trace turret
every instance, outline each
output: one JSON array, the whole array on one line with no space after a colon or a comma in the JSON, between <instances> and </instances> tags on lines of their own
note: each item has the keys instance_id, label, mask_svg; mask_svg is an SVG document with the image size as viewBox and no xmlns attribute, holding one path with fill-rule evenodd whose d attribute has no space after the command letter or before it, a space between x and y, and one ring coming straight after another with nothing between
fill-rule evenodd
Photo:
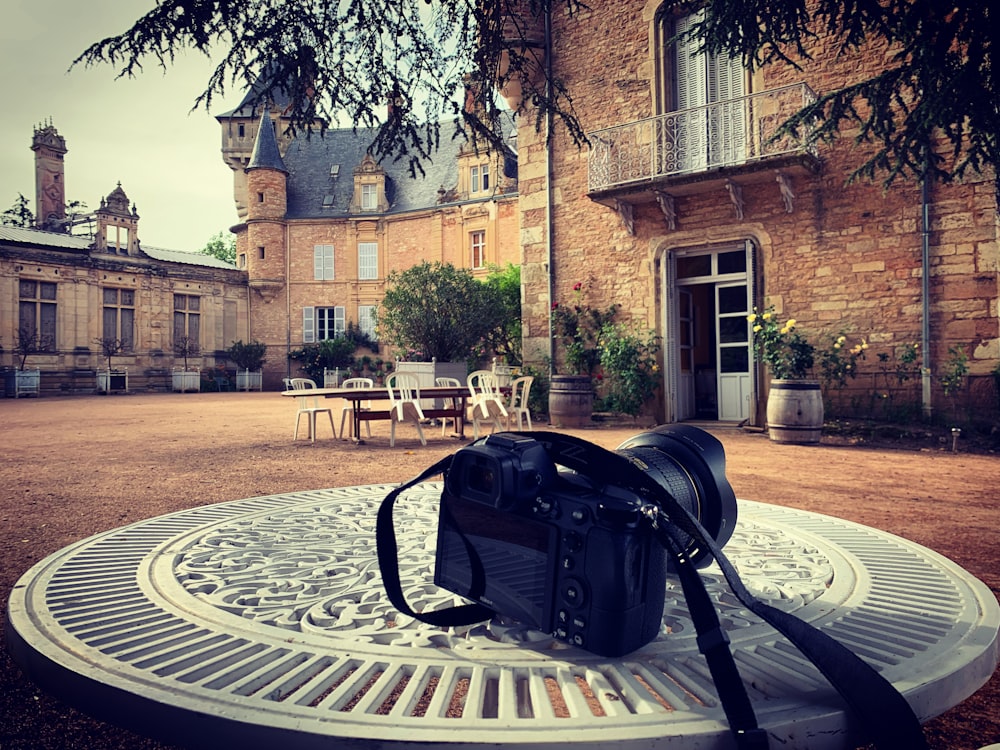
<instances>
[{"instance_id":1,"label":"turret","mask_svg":"<svg viewBox=\"0 0 1000 750\"><path fill-rule=\"evenodd\" d=\"M285 284L286 249L285 244L285 218L287 202L287 173L280 153L273 123L266 111L260 119L253 151L245 171L247 191L246 220L246 267L250 286L258 291L266 300L270 300Z\"/></svg>"},{"instance_id":2,"label":"turret","mask_svg":"<svg viewBox=\"0 0 1000 750\"><path fill-rule=\"evenodd\" d=\"M66 231L65 217L64 155L68 152L64 138L60 136L51 121L46 125L41 125L35 128L31 148L35 155L35 181L36 185L35 206L36 227L52 231Z\"/></svg>"}]
</instances>

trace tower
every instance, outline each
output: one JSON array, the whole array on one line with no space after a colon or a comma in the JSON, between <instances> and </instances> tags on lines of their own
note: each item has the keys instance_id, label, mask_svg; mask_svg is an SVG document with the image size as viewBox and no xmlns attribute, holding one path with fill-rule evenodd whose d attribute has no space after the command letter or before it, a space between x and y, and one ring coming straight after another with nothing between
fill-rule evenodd
<instances>
[{"instance_id":1,"label":"tower","mask_svg":"<svg viewBox=\"0 0 1000 750\"><path fill-rule=\"evenodd\" d=\"M266 110L261 116L252 155L245 170L247 193L246 218L246 266L249 284L268 302L285 286L285 261L287 249L285 245L285 217L287 206L287 172L280 153L273 122Z\"/></svg>"},{"instance_id":2,"label":"tower","mask_svg":"<svg viewBox=\"0 0 1000 750\"><path fill-rule=\"evenodd\" d=\"M35 220L37 228L55 231L66 231L65 218L64 156L67 152L64 138L60 136L50 120L49 124L37 126L34 131L31 149L35 154L35 181L36 185L35 204Z\"/></svg>"}]
</instances>

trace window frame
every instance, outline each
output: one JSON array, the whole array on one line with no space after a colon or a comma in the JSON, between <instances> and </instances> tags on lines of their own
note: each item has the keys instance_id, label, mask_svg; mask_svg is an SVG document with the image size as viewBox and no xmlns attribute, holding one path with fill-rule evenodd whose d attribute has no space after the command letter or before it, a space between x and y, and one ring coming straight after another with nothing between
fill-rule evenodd
<instances>
[{"instance_id":1,"label":"window frame","mask_svg":"<svg viewBox=\"0 0 1000 750\"><path fill-rule=\"evenodd\" d=\"M39 352L52 353L57 352L58 314L58 283L35 279L18 279L18 332L35 337ZM30 323L25 323L25 313L30 310ZM31 293L26 295L27 285L30 285Z\"/></svg>"},{"instance_id":2,"label":"window frame","mask_svg":"<svg viewBox=\"0 0 1000 750\"><path fill-rule=\"evenodd\" d=\"M483 228L479 230L474 230L469 233L470 243L470 267L473 269L481 269L486 267L486 232ZM479 257L477 262L477 253Z\"/></svg>"},{"instance_id":3,"label":"window frame","mask_svg":"<svg viewBox=\"0 0 1000 750\"><path fill-rule=\"evenodd\" d=\"M335 246L332 244L315 244L313 264L314 280L335 280Z\"/></svg>"},{"instance_id":4,"label":"window frame","mask_svg":"<svg viewBox=\"0 0 1000 750\"><path fill-rule=\"evenodd\" d=\"M134 289L115 287L102 287L102 338L121 341L122 352L130 353L134 350L136 305L135 300L136 293ZM109 299L109 293L114 293L114 300Z\"/></svg>"},{"instance_id":5,"label":"window frame","mask_svg":"<svg viewBox=\"0 0 1000 750\"><path fill-rule=\"evenodd\" d=\"M358 242L358 280L376 280L379 278L378 261L378 242L365 241L367 242Z\"/></svg>"}]
</instances>

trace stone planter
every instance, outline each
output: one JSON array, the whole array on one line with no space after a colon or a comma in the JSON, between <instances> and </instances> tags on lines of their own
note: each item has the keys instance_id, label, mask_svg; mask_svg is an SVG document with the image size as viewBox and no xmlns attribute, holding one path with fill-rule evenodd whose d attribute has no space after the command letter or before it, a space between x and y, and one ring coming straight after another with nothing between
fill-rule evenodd
<instances>
[{"instance_id":1,"label":"stone planter","mask_svg":"<svg viewBox=\"0 0 1000 750\"><path fill-rule=\"evenodd\" d=\"M592 424L593 406L593 385L590 377L586 375L553 375L550 382L549 401L549 422L556 427L584 427Z\"/></svg>"},{"instance_id":2,"label":"stone planter","mask_svg":"<svg viewBox=\"0 0 1000 750\"><path fill-rule=\"evenodd\" d=\"M114 392L128 392L128 374L127 369L123 370L111 370L99 371L97 374L97 392L106 394Z\"/></svg>"},{"instance_id":3,"label":"stone planter","mask_svg":"<svg viewBox=\"0 0 1000 750\"><path fill-rule=\"evenodd\" d=\"M395 366L395 372L410 373L416 377L421 388L436 386L436 377L448 377L457 379L461 384L467 381L468 369L465 362L441 362L432 361L416 362L396 361ZM427 399L421 399L421 408L442 408L441 400Z\"/></svg>"},{"instance_id":4,"label":"stone planter","mask_svg":"<svg viewBox=\"0 0 1000 750\"><path fill-rule=\"evenodd\" d=\"M200 392L201 379L201 375L199 371L186 371L180 369L172 371L172 390L176 392Z\"/></svg>"},{"instance_id":5,"label":"stone planter","mask_svg":"<svg viewBox=\"0 0 1000 750\"><path fill-rule=\"evenodd\" d=\"M26 370L10 370L6 372L4 377L5 383L5 396L17 398L23 396L38 396L40 388L40 369Z\"/></svg>"},{"instance_id":6,"label":"stone planter","mask_svg":"<svg viewBox=\"0 0 1000 750\"><path fill-rule=\"evenodd\" d=\"M241 391L262 390L262 370L251 371L247 370L240 371L238 370L236 374L236 390Z\"/></svg>"},{"instance_id":7,"label":"stone planter","mask_svg":"<svg viewBox=\"0 0 1000 750\"><path fill-rule=\"evenodd\" d=\"M777 379L771 381L767 404L767 426L770 440L780 443L815 444L820 442L824 420L823 402L819 382L814 380L785 380Z\"/></svg>"}]
</instances>

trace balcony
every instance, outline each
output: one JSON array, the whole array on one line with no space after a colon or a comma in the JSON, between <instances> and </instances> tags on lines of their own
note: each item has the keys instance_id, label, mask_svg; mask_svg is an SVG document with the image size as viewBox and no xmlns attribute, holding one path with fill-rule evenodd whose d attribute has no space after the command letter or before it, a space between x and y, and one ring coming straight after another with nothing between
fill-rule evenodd
<instances>
[{"instance_id":1,"label":"balcony","mask_svg":"<svg viewBox=\"0 0 1000 750\"><path fill-rule=\"evenodd\" d=\"M725 186L734 204L742 184L777 180L787 209L791 193L788 180L789 175L815 172L820 163L808 135L774 137L780 125L801 108L815 100L815 93L804 83L782 87L599 130L588 135L591 145L589 159L588 196L605 205L620 207L621 203L642 203L685 195L707 192Z\"/></svg>"}]
</instances>

